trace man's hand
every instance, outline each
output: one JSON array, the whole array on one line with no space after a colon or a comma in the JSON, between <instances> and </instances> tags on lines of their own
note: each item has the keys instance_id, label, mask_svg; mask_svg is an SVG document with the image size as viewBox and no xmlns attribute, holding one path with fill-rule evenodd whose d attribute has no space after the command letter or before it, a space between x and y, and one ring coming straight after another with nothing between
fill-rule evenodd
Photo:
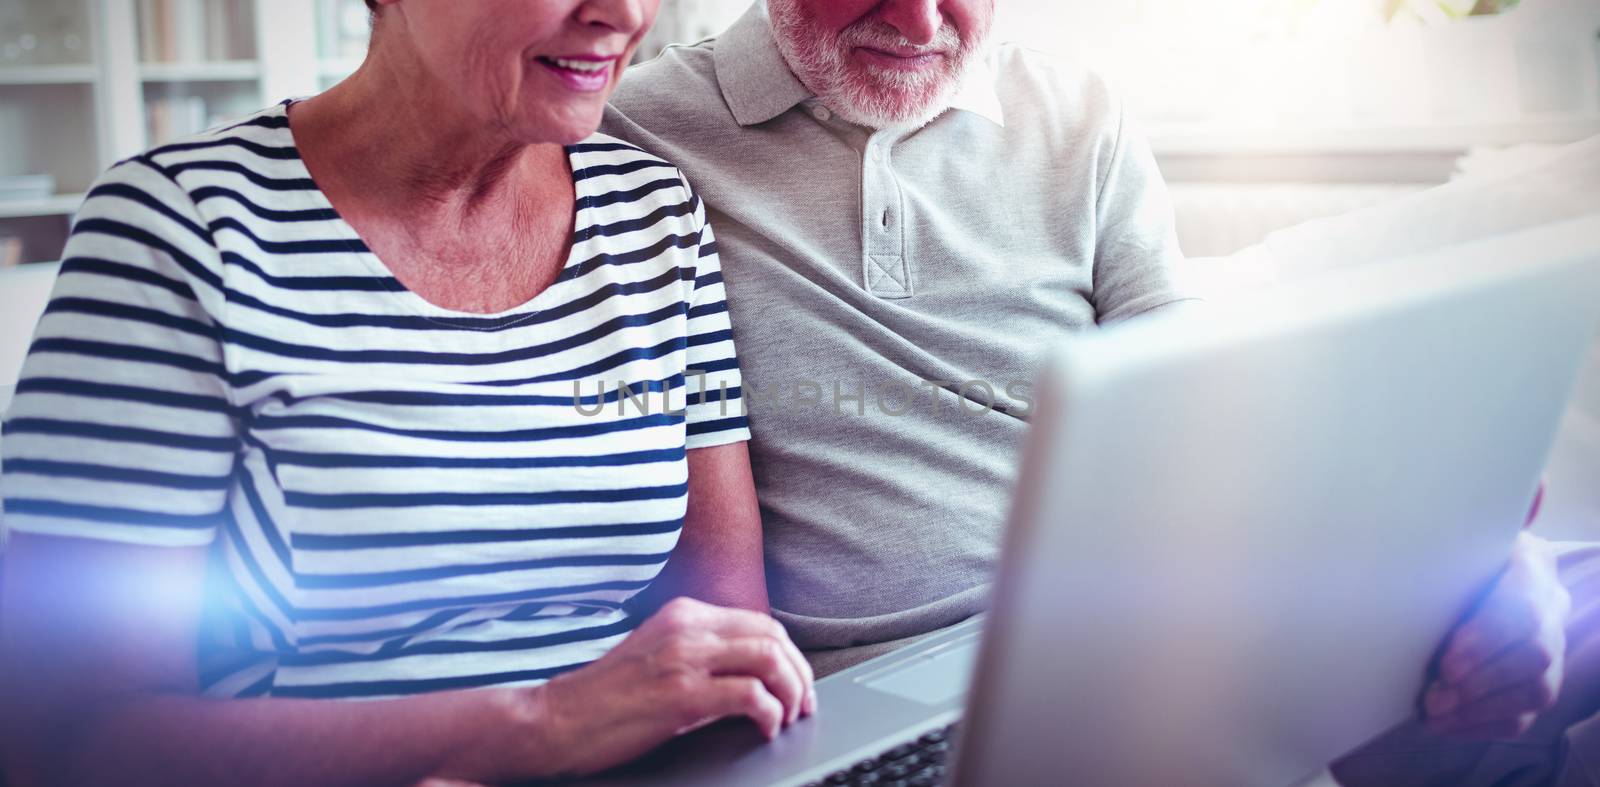
<instances>
[{"instance_id":1,"label":"man's hand","mask_svg":"<svg viewBox=\"0 0 1600 787\"><path fill-rule=\"evenodd\" d=\"M1553 706L1562 682L1566 641L1565 626L1572 601L1558 579L1554 557L1544 540L1523 532L1514 545L1509 565L1481 606L1450 635L1437 667L1436 676L1423 695L1423 716L1429 730L1438 734L1478 740L1512 739L1525 733L1541 712Z\"/></svg>"}]
</instances>

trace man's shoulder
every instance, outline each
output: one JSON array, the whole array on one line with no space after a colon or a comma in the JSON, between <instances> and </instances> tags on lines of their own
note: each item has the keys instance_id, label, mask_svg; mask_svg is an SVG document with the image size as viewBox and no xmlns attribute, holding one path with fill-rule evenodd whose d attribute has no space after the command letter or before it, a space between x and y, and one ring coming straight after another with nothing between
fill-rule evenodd
<instances>
[{"instance_id":1,"label":"man's shoulder","mask_svg":"<svg viewBox=\"0 0 1600 787\"><path fill-rule=\"evenodd\" d=\"M716 39L712 38L690 45L675 45L667 47L655 58L628 68L610 100L611 107L628 117L685 108L704 111L708 99L722 104L715 62Z\"/></svg>"},{"instance_id":2,"label":"man's shoulder","mask_svg":"<svg viewBox=\"0 0 1600 787\"><path fill-rule=\"evenodd\" d=\"M660 154L680 158L739 130L719 84L715 62L715 38L692 45L668 47L656 58L629 68L611 98L605 111L600 131Z\"/></svg>"},{"instance_id":3,"label":"man's shoulder","mask_svg":"<svg viewBox=\"0 0 1600 787\"><path fill-rule=\"evenodd\" d=\"M1112 87L1100 74L1086 64L1068 57L1043 52L1009 42L995 45L990 56L997 93L1009 115L1013 109L1055 123L1066 121L1080 127L1084 124L1119 124L1123 106Z\"/></svg>"}]
</instances>

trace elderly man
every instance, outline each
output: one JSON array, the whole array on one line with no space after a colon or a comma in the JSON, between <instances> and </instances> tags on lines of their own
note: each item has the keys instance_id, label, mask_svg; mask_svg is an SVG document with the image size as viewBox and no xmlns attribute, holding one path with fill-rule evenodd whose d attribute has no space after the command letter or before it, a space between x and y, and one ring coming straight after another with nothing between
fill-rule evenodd
<instances>
[{"instance_id":1,"label":"elderly man","mask_svg":"<svg viewBox=\"0 0 1600 787\"><path fill-rule=\"evenodd\" d=\"M668 52L632 70L615 95L603 129L685 168L717 229L729 304L737 326L774 613L824 674L968 618L983 607L1031 398L1028 383L1053 338L1180 304L1171 269L1180 259L1166 192L1150 151L1114 97L1091 75L988 40L995 0L767 0L714 40ZM1546 549L1526 538L1487 611L1453 634L1428 701L1435 729L1473 736L1520 735L1549 704L1561 679L1562 619L1568 603Z\"/></svg>"},{"instance_id":2,"label":"elderly man","mask_svg":"<svg viewBox=\"0 0 1600 787\"><path fill-rule=\"evenodd\" d=\"M674 50L633 70L616 93L606 132L677 159L712 214L720 248L733 262L724 274L736 325L753 428L773 606L801 646L816 652L823 668L834 668L887 649L897 641L956 623L982 610L1039 361L1052 338L1177 303L1170 268L1180 259L1165 191L1151 155L1105 87L1084 74L1049 68L1019 49L985 50L993 3L773 0L770 17L758 6L712 44Z\"/></svg>"}]
</instances>

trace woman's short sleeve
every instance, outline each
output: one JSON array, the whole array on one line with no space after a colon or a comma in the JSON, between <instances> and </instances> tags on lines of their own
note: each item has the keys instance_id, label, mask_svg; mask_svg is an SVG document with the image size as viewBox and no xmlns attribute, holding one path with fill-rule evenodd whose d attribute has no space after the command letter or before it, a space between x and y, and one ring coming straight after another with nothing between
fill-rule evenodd
<instances>
[{"instance_id":1,"label":"woman's short sleeve","mask_svg":"<svg viewBox=\"0 0 1600 787\"><path fill-rule=\"evenodd\" d=\"M164 546L202 545L212 540L223 515L239 444L215 315L224 302L217 250L187 193L153 163L141 157L117 165L96 182L77 216L49 304L37 328L3 431L4 526L14 531Z\"/></svg>"},{"instance_id":2,"label":"woman's short sleeve","mask_svg":"<svg viewBox=\"0 0 1600 787\"><path fill-rule=\"evenodd\" d=\"M691 190L694 224L699 234L695 275L689 299L687 330L687 392L686 397L687 447L691 449L731 443L751 439L742 396L742 384L715 237L706 217L703 203Z\"/></svg>"}]
</instances>

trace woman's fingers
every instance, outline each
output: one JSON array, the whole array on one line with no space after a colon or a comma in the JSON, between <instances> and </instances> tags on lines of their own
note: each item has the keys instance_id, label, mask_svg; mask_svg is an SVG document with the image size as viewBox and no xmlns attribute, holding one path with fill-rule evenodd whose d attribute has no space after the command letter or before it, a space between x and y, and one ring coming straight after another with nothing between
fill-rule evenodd
<instances>
[{"instance_id":1,"label":"woman's fingers","mask_svg":"<svg viewBox=\"0 0 1600 787\"><path fill-rule=\"evenodd\" d=\"M782 628L780 623L781 636L778 638L787 657L803 680L804 690L800 711L801 716L808 716L814 713L816 709L816 695L814 687L815 676L812 668L808 661Z\"/></svg>"},{"instance_id":2,"label":"woman's fingers","mask_svg":"<svg viewBox=\"0 0 1600 787\"><path fill-rule=\"evenodd\" d=\"M781 731L784 721L784 706L768 689L761 679L744 676L726 676L711 679L700 692L699 705L700 715L708 720L740 716L751 719L769 740L775 738Z\"/></svg>"},{"instance_id":3,"label":"woman's fingers","mask_svg":"<svg viewBox=\"0 0 1600 787\"><path fill-rule=\"evenodd\" d=\"M664 604L652 619L671 631L696 632L709 632L727 639L767 635L783 629L770 616L749 610L716 606L686 597L678 597Z\"/></svg>"},{"instance_id":4,"label":"woman's fingers","mask_svg":"<svg viewBox=\"0 0 1600 787\"><path fill-rule=\"evenodd\" d=\"M726 614L720 625L713 628L723 637L731 639L751 637L763 637L772 639L777 643L797 675L801 676L804 686L801 701L795 708L798 715L809 715L815 711L814 673L809 663L778 621L767 615L749 610L712 607L717 611Z\"/></svg>"},{"instance_id":5,"label":"woman's fingers","mask_svg":"<svg viewBox=\"0 0 1600 787\"><path fill-rule=\"evenodd\" d=\"M792 723L800 717L810 688L805 676L798 672L779 640L767 637L747 637L723 641L707 659L707 665L714 676L747 676L759 678L768 690L784 707L784 725Z\"/></svg>"},{"instance_id":6,"label":"woman's fingers","mask_svg":"<svg viewBox=\"0 0 1600 787\"><path fill-rule=\"evenodd\" d=\"M800 703L796 707L800 715L809 715L815 711L814 674L810 664L788 636L782 625L768 615L748 610L720 607L681 597L663 606L657 616L670 632L709 632L724 640L735 640L753 638L767 638L775 641L794 670L801 677L804 687Z\"/></svg>"},{"instance_id":7,"label":"woman's fingers","mask_svg":"<svg viewBox=\"0 0 1600 787\"><path fill-rule=\"evenodd\" d=\"M745 609L702 605L711 613L710 628L716 633L726 638L733 638L759 636L769 636L783 633L783 627L767 614Z\"/></svg>"},{"instance_id":8,"label":"woman's fingers","mask_svg":"<svg viewBox=\"0 0 1600 787\"><path fill-rule=\"evenodd\" d=\"M539 689L558 723L552 735L581 774L604 769L649 750L665 740L727 717L749 717L769 740L779 734L785 725L808 711L812 695L810 668L778 623L759 613L721 608L689 599L675 599L662 607L615 648L590 665L557 677Z\"/></svg>"}]
</instances>

